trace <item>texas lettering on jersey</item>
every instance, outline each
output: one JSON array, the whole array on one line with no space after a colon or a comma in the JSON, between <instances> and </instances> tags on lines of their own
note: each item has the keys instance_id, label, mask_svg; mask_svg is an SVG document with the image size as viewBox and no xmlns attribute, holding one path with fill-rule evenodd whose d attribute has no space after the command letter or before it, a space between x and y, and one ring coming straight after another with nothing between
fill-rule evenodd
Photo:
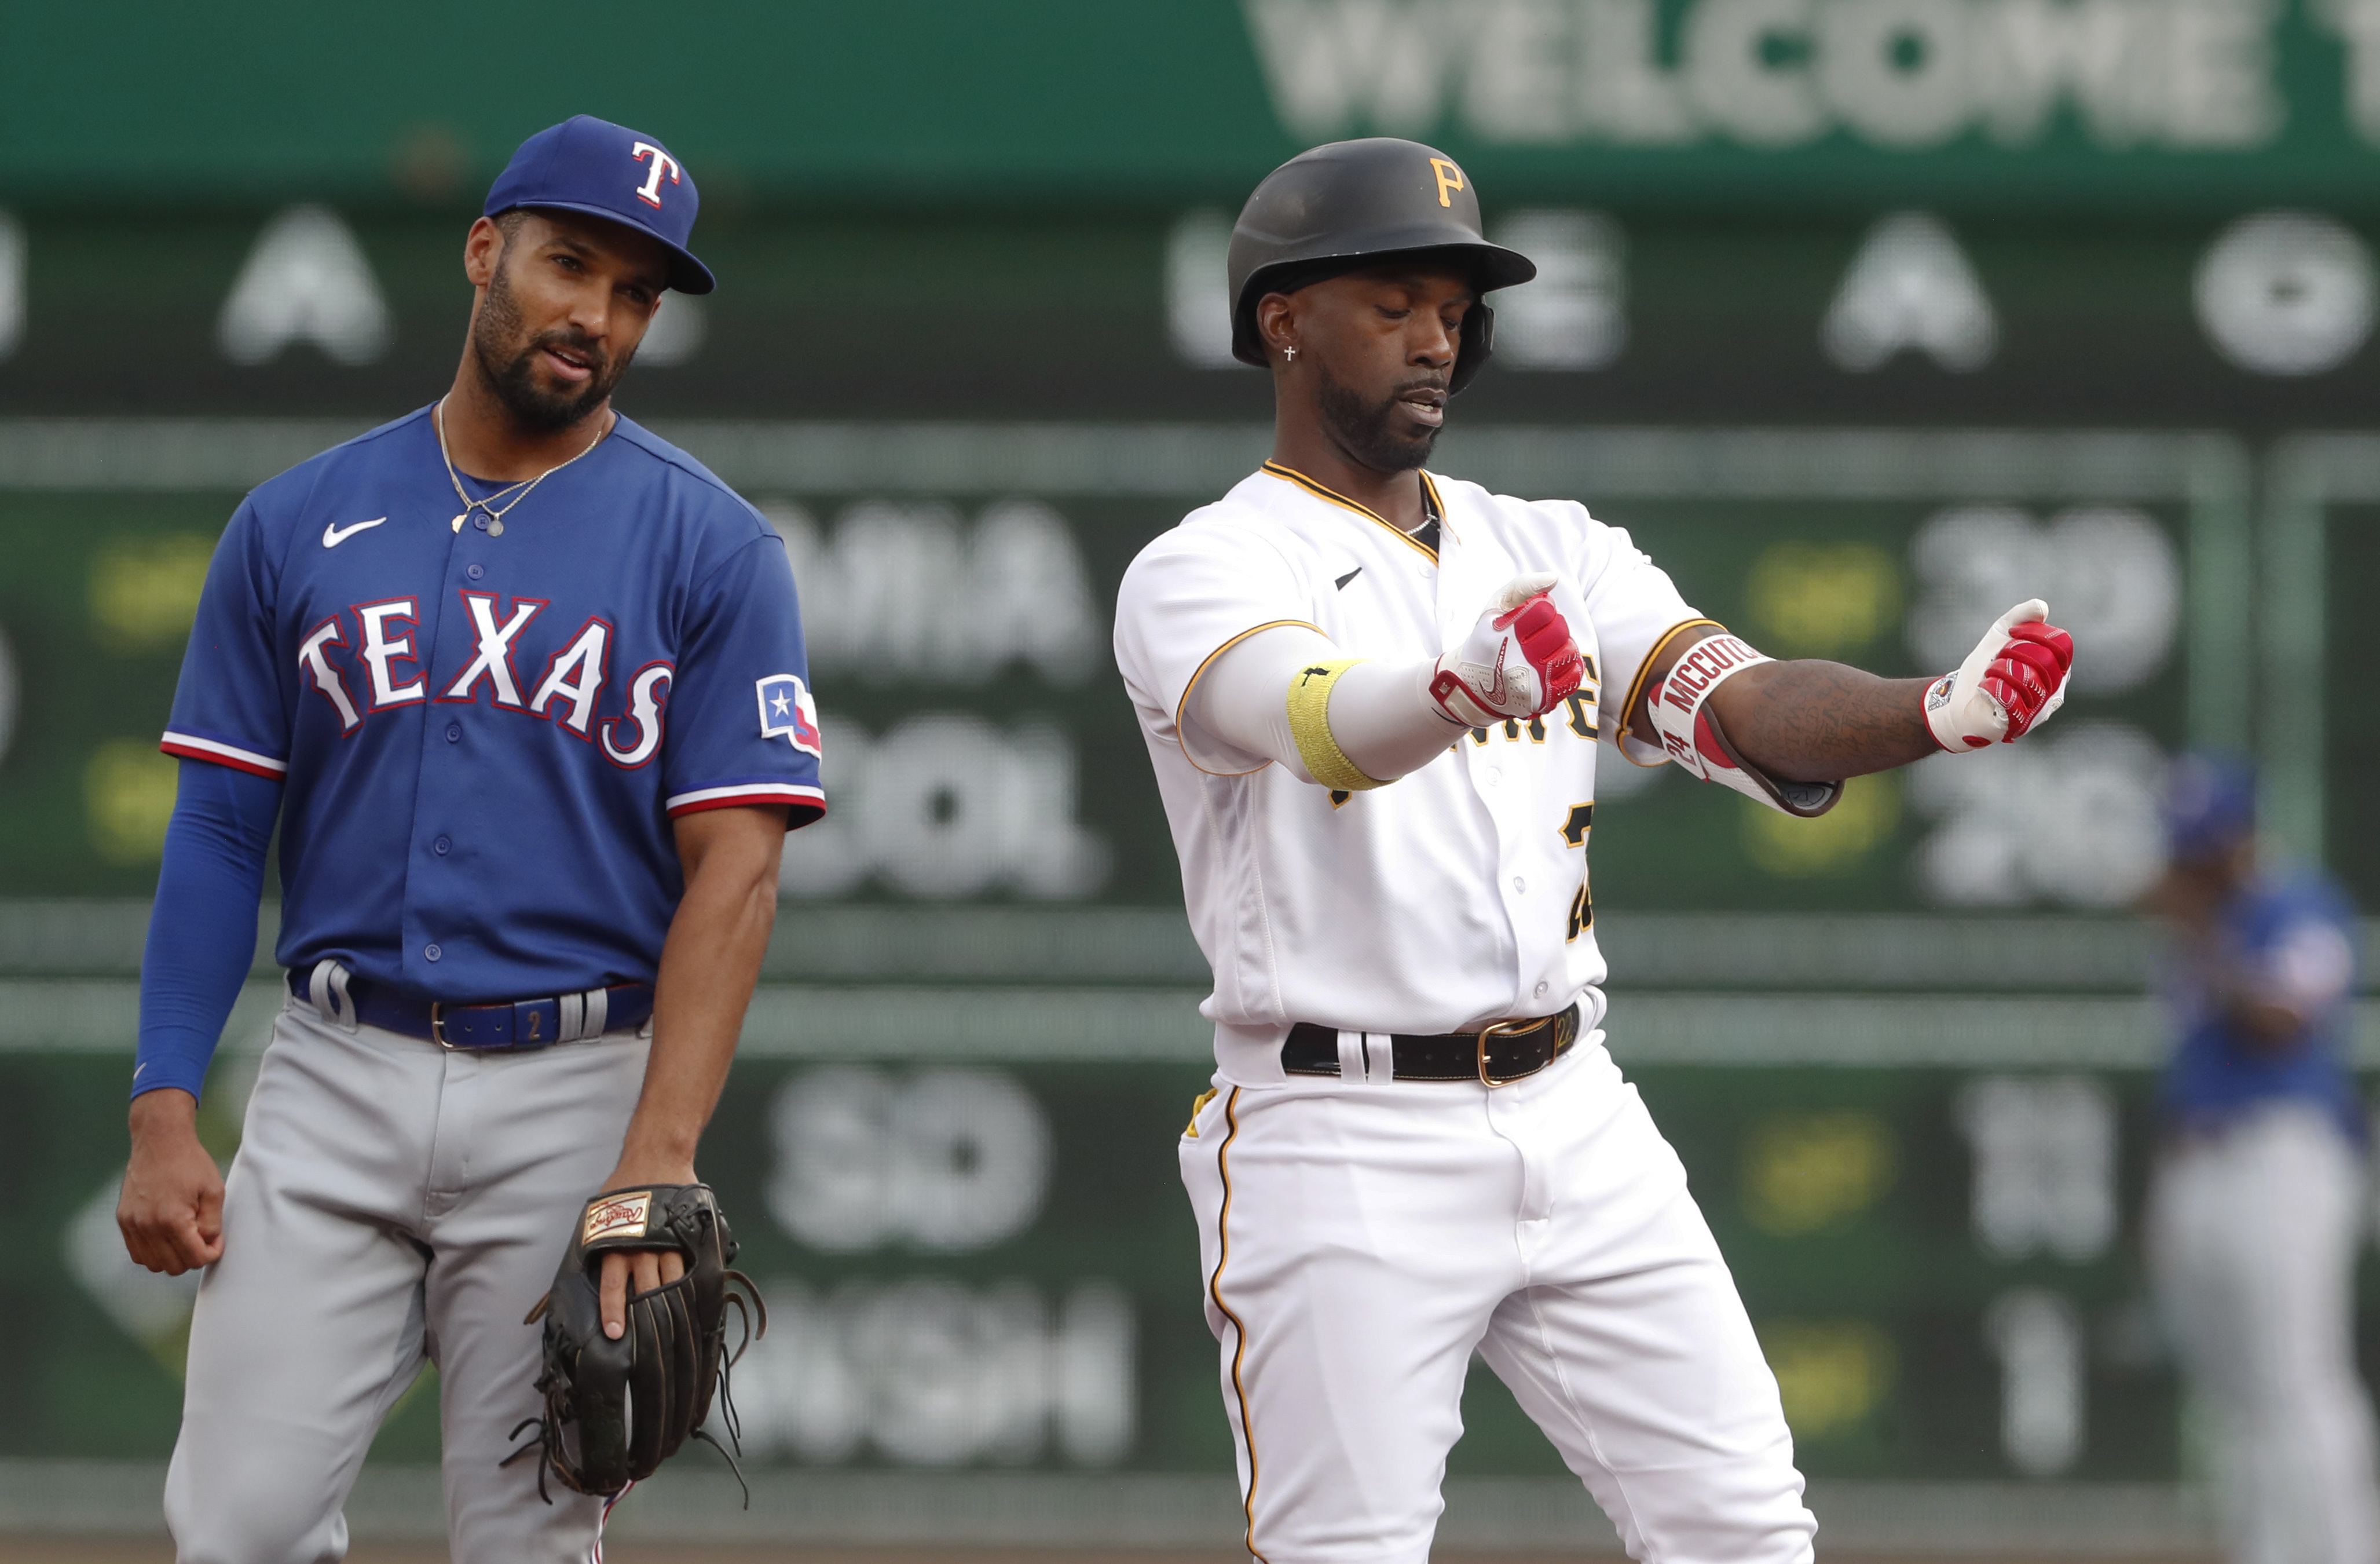
<instances>
[{"instance_id":1,"label":"texas lettering on jersey","mask_svg":"<svg viewBox=\"0 0 2380 1564\"><path fill-rule=\"evenodd\" d=\"M519 671L525 650L532 666L540 643L524 632L552 605L549 599L511 598L500 611L496 593L460 592L474 639L469 661L450 679L430 679L415 646L420 611L410 597L358 605L317 626L300 642L298 659L305 680L336 713L343 734L355 732L372 714L423 703L480 704L558 724L582 739L590 739L615 766L635 767L648 764L661 749L673 663L660 659L642 666L626 682L615 715L601 719L614 629L605 619L589 616L576 632L553 644L534 684L525 683ZM819 755L813 704L798 676L785 675L799 710L809 713L808 741L795 746ZM775 734L763 720L762 738Z\"/></svg>"}]
</instances>

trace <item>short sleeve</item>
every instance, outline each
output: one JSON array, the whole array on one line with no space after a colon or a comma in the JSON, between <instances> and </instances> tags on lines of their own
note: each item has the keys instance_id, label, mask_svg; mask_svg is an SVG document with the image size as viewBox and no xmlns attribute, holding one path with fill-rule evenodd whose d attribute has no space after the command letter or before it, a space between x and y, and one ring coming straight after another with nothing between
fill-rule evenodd
<instances>
[{"instance_id":1,"label":"short sleeve","mask_svg":"<svg viewBox=\"0 0 2380 1564\"><path fill-rule=\"evenodd\" d=\"M1269 762L1182 727L1183 705L1199 676L1219 654L1259 630L1283 624L1315 628L1308 601L1285 556L1269 542L1231 525L1209 524L1177 528L1147 546L1129 568L1119 591L1114 636L1117 662L1145 727L1154 738L1181 744L1186 757L1205 771L1229 775L1259 769Z\"/></svg>"},{"instance_id":2,"label":"short sleeve","mask_svg":"<svg viewBox=\"0 0 2380 1564\"><path fill-rule=\"evenodd\" d=\"M1658 764L1662 755L1630 742L1626 723L1642 699L1647 667L1682 629L1712 622L1687 604L1666 572L1634 544L1627 531L1590 520L1581 579L1584 598L1597 641L1601 680L1597 725L1629 758L1640 764Z\"/></svg>"},{"instance_id":3,"label":"short sleeve","mask_svg":"<svg viewBox=\"0 0 2380 1564\"><path fill-rule=\"evenodd\" d=\"M771 532L740 547L694 588L676 665L656 664L634 672L627 690L629 752L644 723L665 720L662 759L666 813L673 817L727 806L789 805L788 828L810 824L826 812L820 776L822 740L808 671L795 589L781 540Z\"/></svg>"},{"instance_id":4,"label":"short sleeve","mask_svg":"<svg viewBox=\"0 0 2380 1564\"><path fill-rule=\"evenodd\" d=\"M2292 1007L2308 1013L2318 1013L2344 998L2351 985L2354 967L2353 949L2346 933L2334 923L2317 914L2306 913L2288 922L2265 957L2269 982Z\"/></svg>"},{"instance_id":5,"label":"short sleeve","mask_svg":"<svg viewBox=\"0 0 2380 1564\"><path fill-rule=\"evenodd\" d=\"M161 749L179 758L212 762L279 781L287 776L291 748L289 710L276 642L274 605L277 586L253 495L237 509L212 557Z\"/></svg>"}]
</instances>

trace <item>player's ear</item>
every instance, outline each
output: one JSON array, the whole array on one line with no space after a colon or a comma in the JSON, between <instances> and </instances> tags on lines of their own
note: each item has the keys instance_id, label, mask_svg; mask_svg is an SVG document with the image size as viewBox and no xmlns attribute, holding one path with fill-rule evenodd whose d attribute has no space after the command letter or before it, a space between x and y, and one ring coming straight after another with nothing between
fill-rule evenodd
<instances>
[{"instance_id":1,"label":"player's ear","mask_svg":"<svg viewBox=\"0 0 2380 1564\"><path fill-rule=\"evenodd\" d=\"M1260 299L1256 311L1257 333L1269 359L1293 358L1298 343L1297 309L1291 296L1272 292Z\"/></svg>"},{"instance_id":2,"label":"player's ear","mask_svg":"<svg viewBox=\"0 0 2380 1564\"><path fill-rule=\"evenodd\" d=\"M484 287L492 277L504 247L505 237L495 220L483 216L475 220L467 236L464 258L467 277L475 287Z\"/></svg>"}]
</instances>

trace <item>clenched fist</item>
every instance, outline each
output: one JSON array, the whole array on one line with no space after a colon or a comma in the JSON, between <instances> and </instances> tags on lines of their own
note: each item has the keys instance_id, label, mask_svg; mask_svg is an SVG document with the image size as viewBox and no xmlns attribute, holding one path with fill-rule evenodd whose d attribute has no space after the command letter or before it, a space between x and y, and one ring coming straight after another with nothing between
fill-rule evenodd
<instances>
[{"instance_id":1,"label":"clenched fist","mask_svg":"<svg viewBox=\"0 0 2380 1564\"><path fill-rule=\"evenodd\" d=\"M1503 586L1462 646L1439 658L1428 690L1449 720L1466 727L1478 727L1509 719L1525 719L1544 714L1577 690L1583 678L1585 663L1566 621L1547 595L1558 579L1548 572L1517 576Z\"/></svg>"},{"instance_id":2,"label":"clenched fist","mask_svg":"<svg viewBox=\"0 0 2380 1564\"><path fill-rule=\"evenodd\" d=\"M2070 634L2046 622L2047 604L2036 598L2016 605L1998 619L1960 666L1927 687L1922 707L1933 738L1946 751L1961 752L2019 739L2061 706L2073 658Z\"/></svg>"}]
</instances>

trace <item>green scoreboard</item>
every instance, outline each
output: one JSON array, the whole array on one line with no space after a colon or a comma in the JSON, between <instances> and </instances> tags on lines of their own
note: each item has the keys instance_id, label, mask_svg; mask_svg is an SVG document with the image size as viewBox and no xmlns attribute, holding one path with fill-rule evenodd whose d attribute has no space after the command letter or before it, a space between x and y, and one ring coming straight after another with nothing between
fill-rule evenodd
<instances>
[{"instance_id":1,"label":"green scoreboard","mask_svg":"<svg viewBox=\"0 0 2380 1564\"><path fill-rule=\"evenodd\" d=\"M1810 1472L1834 1481L2171 1483L2189 1462L2174 1378L2136 1259L2157 1023L2152 938L2125 911L2159 866L2155 805L2166 760L2190 743L2260 751L2270 763L2277 837L2380 900L2380 842L2358 808L2375 739L2352 648L2380 502L2371 339L2380 204L2271 212L2246 201L2031 207L1974 193L1682 203L1633 175L1608 201L1545 174L1488 202L1490 233L1540 259L1540 281L1500 297L1498 361L1457 405L1435 467L1514 494L1578 498L1666 565L1690 601L1767 651L1912 676L1948 668L2008 603L2040 593L2079 644L2073 698L2024 746L1857 781L1829 816L1801 823L1607 755L1592 869L1614 996L1609 1044L1682 1154L1760 1329ZM1204 1079L1203 966L1183 926L1172 846L1109 648L1114 586L1137 548L1251 470L1269 444L1266 381L1228 360L1220 264L1232 205L1214 178L1085 201L802 202L722 186L700 232L721 291L667 299L620 405L712 465L783 533L804 603L833 812L788 841L780 933L707 1155L778 1322L737 1386L760 1471L1006 1469L1213 1477L1230 1460L1170 1145ZM442 392L462 344L464 207L369 200L110 210L35 194L0 239L0 1072L19 1246L64 1259L0 1282L5 1307L62 1351L0 1370L0 1455L161 1460L173 1436L188 1290L129 1270L109 1221L143 922L176 776L155 749L210 548L249 484ZM1475 1384L1457 1474L1558 1477L1558 1463L1497 1388ZM226 1155L273 998L265 956L209 1090L208 1131ZM418 1397L382 1442L386 1461L430 1460L435 1419Z\"/></svg>"}]
</instances>

